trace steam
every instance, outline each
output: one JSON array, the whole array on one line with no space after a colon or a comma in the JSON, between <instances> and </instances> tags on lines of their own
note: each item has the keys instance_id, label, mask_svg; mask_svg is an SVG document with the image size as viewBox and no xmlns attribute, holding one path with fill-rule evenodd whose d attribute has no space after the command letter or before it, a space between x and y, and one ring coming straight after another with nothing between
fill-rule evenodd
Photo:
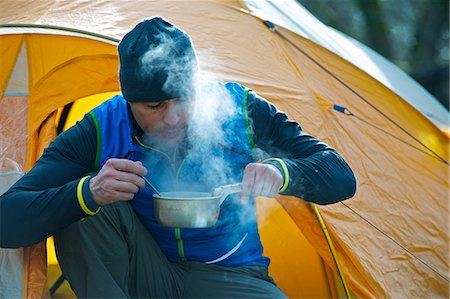
<instances>
[{"instance_id":1,"label":"steam","mask_svg":"<svg viewBox=\"0 0 450 299\"><path fill-rule=\"evenodd\" d=\"M185 49L186 45L180 43L180 39L175 39L168 34L161 32L154 37L158 42L146 43L146 44L154 45L150 48L141 56L141 62L142 75L145 77L156 74L162 74L166 77L162 87L162 90L168 94L172 94L172 91L181 90L183 94L191 93L190 89L194 86L192 83L197 81L198 66L195 53L190 49ZM170 28L167 30L176 30Z\"/></svg>"},{"instance_id":2,"label":"steam","mask_svg":"<svg viewBox=\"0 0 450 299\"><path fill-rule=\"evenodd\" d=\"M195 100L192 106L192 118L190 119L189 126L190 130L189 133L190 137L199 142L212 143L222 143L226 142L223 127L224 122L234 116L237 111L233 100L227 89L221 85L211 83L203 85L196 94Z\"/></svg>"},{"instance_id":3,"label":"steam","mask_svg":"<svg viewBox=\"0 0 450 299\"><path fill-rule=\"evenodd\" d=\"M195 100L192 106L191 117L188 123L188 138L192 147L188 153L186 159L193 161L197 161L198 169L194 170L202 174L206 181L202 182L205 186L216 187L222 184L231 183L233 170L230 167L224 157L220 147L223 144L228 144L230 135L224 127L225 122L234 116L237 111L235 104L228 91L222 85L214 84L206 84L196 92Z\"/></svg>"},{"instance_id":4,"label":"steam","mask_svg":"<svg viewBox=\"0 0 450 299\"><path fill-rule=\"evenodd\" d=\"M168 53L178 53L177 41L162 34L158 34L159 42L152 43L154 47L150 48L141 58L143 76L160 72L167 74L166 80L163 86L163 90L170 94L175 90L182 88L194 88L188 109L187 129L186 136L189 145L186 150L177 160L175 173L179 167L180 160L193 161L192 165L185 165L180 167L189 167L189 177L180 177L177 185L172 190L168 190L159 186L170 186L172 183L163 180L173 179L161 174L167 170L159 169L149 169L150 173L158 173L154 178L158 188L164 191L196 191L211 192L212 188L226 184L237 183L240 177L235 174L243 171L243 169L233 169L231 165L233 163L224 157L224 150L220 145L229 145L237 136L236 132L227 131L226 122L233 118L239 111L229 91L221 84L215 83L199 82L197 62L195 55L172 55ZM254 213L254 208L241 206L237 198L230 203L228 198L224 203L233 205L226 210L232 210L234 215L239 214L245 222L252 217L247 217L248 213ZM197 177L201 179L193 182L192 177ZM150 140L146 140L146 144L151 144Z\"/></svg>"}]
</instances>

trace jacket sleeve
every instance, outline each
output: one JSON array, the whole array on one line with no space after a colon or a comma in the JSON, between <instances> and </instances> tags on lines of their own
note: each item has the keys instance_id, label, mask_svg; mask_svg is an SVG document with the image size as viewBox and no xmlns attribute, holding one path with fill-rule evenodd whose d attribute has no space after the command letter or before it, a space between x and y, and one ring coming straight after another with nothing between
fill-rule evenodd
<instances>
[{"instance_id":1,"label":"jacket sleeve","mask_svg":"<svg viewBox=\"0 0 450 299\"><path fill-rule=\"evenodd\" d=\"M84 119L68 130L60 135L45 149L43 154L31 170L12 186L7 192L0 196L0 247L23 247L39 242L52 235L57 231L88 215L90 210L93 214L99 208L93 200L88 189L89 176L87 174L93 172L96 150L96 129L91 117L86 115Z\"/></svg>"},{"instance_id":2,"label":"jacket sleeve","mask_svg":"<svg viewBox=\"0 0 450 299\"><path fill-rule=\"evenodd\" d=\"M334 149L314 137L303 132L301 126L287 117L285 113L281 112L272 104L250 91L248 98L248 110L249 118L252 122L253 135L255 147L261 149L265 154L264 163L269 163L277 167L284 176L284 186L279 190L281 194L295 196L307 201L319 204L330 204L350 198L356 193L356 179L353 172L340 154Z\"/></svg>"}]
</instances>

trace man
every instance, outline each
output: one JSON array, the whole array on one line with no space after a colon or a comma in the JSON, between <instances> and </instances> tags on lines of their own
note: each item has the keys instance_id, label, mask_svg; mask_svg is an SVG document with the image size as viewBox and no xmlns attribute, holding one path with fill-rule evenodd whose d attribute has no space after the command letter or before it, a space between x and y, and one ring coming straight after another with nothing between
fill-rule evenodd
<instances>
[{"instance_id":1,"label":"man","mask_svg":"<svg viewBox=\"0 0 450 299\"><path fill-rule=\"evenodd\" d=\"M141 22L123 38L118 47L120 66L119 76L122 93L89 112L81 121L54 140L33 168L1 198L1 247L18 247L33 244L55 234L58 257L63 273L78 297L201 298L285 298L268 273L269 258L262 256L263 250L257 228L254 204L255 196L275 197L278 193L292 195L320 204L332 203L352 197L356 189L356 180L349 166L335 150L303 132L298 124L290 120L271 104L238 83L197 83L197 56L190 38L185 32L160 17L155 17ZM229 196L222 204L216 225L205 228L173 228L160 225L155 218L151 188L146 187L143 175L161 191L197 191L210 192L212 188L231 183L242 182L242 190L239 196Z\"/></svg>"}]
</instances>

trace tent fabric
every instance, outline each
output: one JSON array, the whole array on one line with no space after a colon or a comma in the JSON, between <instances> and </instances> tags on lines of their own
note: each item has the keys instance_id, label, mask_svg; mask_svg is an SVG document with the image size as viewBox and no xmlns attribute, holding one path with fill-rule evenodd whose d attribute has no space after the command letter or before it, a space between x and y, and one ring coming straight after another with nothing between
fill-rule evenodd
<instances>
[{"instance_id":1,"label":"tent fabric","mask_svg":"<svg viewBox=\"0 0 450 299\"><path fill-rule=\"evenodd\" d=\"M274 103L292 118L300 122L304 130L332 145L346 158L358 177L358 191L354 198L345 202L319 208L337 252L348 286L356 296L366 298L429 297L448 298L448 275L448 161L449 138L425 116L415 109L403 98L360 68L311 40L278 26L276 32L269 30L262 20L238 9L247 8L242 1L152 1L137 9L135 2L123 1L94 2L45 0L35 1L0 2L0 23L22 23L70 27L97 33L90 38L88 33L75 36L70 33L60 35L42 32L10 33L0 34L0 45L11 43L19 51L21 42L26 44L28 63L27 132L25 169L29 169L55 135L58 111L67 104L84 97L118 90L116 48L110 39L119 39L141 19L153 15L161 15L178 25L190 34L198 51L203 78L240 82ZM290 238L270 238L280 227L287 226L291 235L302 234L324 262L324 267L337 270L322 231L309 206L295 198L281 197L276 201L263 201L258 207L258 218L265 247L273 262L271 273L290 297L308 296L295 288L295 283L308 277L308 268L298 263L293 271L289 266L302 257L302 252L288 251ZM9 69L2 67L0 91L7 90L7 81L15 64L11 62ZM323 273L323 294L336 292ZM19 54L2 50L0 60L13 59ZM335 104L347 108L352 114L332 110ZM0 133L7 129L3 119L0 123ZM0 154L6 152L0 143ZM111 38L102 39L98 33ZM36 270L29 275L44 272ZM285 259L287 251L291 259ZM437 158L429 149L441 157Z\"/></svg>"},{"instance_id":2,"label":"tent fabric","mask_svg":"<svg viewBox=\"0 0 450 299\"><path fill-rule=\"evenodd\" d=\"M9 248L0 248L0 298L23 298L23 289L24 283L23 279L24 271L24 249L22 248L13 249ZM23 176L23 173L20 166L14 160L8 159L3 159L0 164L0 195L7 191L15 182Z\"/></svg>"},{"instance_id":3,"label":"tent fabric","mask_svg":"<svg viewBox=\"0 0 450 299\"><path fill-rule=\"evenodd\" d=\"M6 96L0 99L0 118L1 122L0 129L0 164L2 164L9 159L15 161L25 169L26 153L27 127L28 122L27 119L27 97L21 96L14 97ZM14 114L10 112L14 110Z\"/></svg>"},{"instance_id":4,"label":"tent fabric","mask_svg":"<svg viewBox=\"0 0 450 299\"><path fill-rule=\"evenodd\" d=\"M5 90L14 66L16 62L17 57L19 53L19 49L22 43L22 38L17 38L13 36L8 36L1 39L0 44L0 48L2 60L2 66L0 70L0 95L4 94Z\"/></svg>"},{"instance_id":5,"label":"tent fabric","mask_svg":"<svg viewBox=\"0 0 450 299\"><path fill-rule=\"evenodd\" d=\"M379 54L363 44L340 32L323 24L308 11L294 0L275 1L269 0L246 0L245 2L254 13L262 18L266 18L307 38L315 42L343 58L356 65L363 70L407 101L428 118L437 126L445 132L450 133L449 118L449 113L447 109L425 89L391 62L386 59Z\"/></svg>"},{"instance_id":6,"label":"tent fabric","mask_svg":"<svg viewBox=\"0 0 450 299\"><path fill-rule=\"evenodd\" d=\"M0 298L23 298L23 267L24 269L23 260L23 248L12 249L8 248L0 248L0 273L3 273L0 277Z\"/></svg>"}]
</instances>

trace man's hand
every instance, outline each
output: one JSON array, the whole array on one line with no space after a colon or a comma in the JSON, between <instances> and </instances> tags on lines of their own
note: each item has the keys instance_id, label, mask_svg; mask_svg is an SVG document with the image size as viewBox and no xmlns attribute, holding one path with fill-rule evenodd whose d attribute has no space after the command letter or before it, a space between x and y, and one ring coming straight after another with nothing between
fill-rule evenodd
<instances>
[{"instance_id":1,"label":"man's hand","mask_svg":"<svg viewBox=\"0 0 450 299\"><path fill-rule=\"evenodd\" d=\"M274 166L269 164L255 163L249 163L244 170L243 185L241 193L241 199L243 203L248 203L248 196L254 196L275 197L280 189L283 183L283 177L279 170Z\"/></svg>"},{"instance_id":2,"label":"man's hand","mask_svg":"<svg viewBox=\"0 0 450 299\"><path fill-rule=\"evenodd\" d=\"M145 176L147 174L147 170L139 160L137 162L125 159L120 159L112 158L107 161L97 175L90 179L89 186L93 198L97 204L102 205L110 204L120 200L130 200L135 196L133 195L146 185L141 176Z\"/></svg>"}]
</instances>

